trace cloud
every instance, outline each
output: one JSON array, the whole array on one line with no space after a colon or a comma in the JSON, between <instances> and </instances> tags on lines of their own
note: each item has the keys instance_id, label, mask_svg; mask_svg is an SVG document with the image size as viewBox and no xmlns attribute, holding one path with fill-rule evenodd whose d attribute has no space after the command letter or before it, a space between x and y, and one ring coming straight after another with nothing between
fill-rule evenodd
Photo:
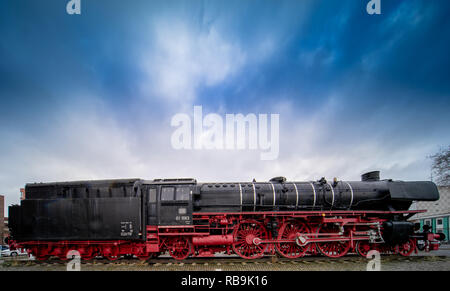
<instances>
[{"instance_id":1,"label":"cloud","mask_svg":"<svg viewBox=\"0 0 450 291\"><path fill-rule=\"evenodd\" d=\"M144 90L152 96L163 98L169 101L192 102L197 97L197 91L201 86L210 87L224 82L235 74L246 64L246 54L237 43L229 40L214 27L196 30L182 22L169 22L165 20L155 24L154 45L149 52L144 53L142 59L144 70L148 75L148 83L143 84Z\"/></svg>"}]
</instances>

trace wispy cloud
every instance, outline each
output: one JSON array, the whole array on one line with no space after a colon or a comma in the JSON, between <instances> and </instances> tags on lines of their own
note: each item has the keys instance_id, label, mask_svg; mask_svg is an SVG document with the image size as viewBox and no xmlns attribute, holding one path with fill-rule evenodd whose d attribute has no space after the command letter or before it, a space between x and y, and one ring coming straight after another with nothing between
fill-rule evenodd
<instances>
[{"instance_id":1,"label":"wispy cloud","mask_svg":"<svg viewBox=\"0 0 450 291\"><path fill-rule=\"evenodd\" d=\"M246 53L240 48L238 44L226 39L226 35L222 34L213 27L206 29L194 29L181 21L169 22L163 19L155 25L154 44L149 51L143 53L142 62L145 71L148 75L148 79L144 81L143 88L151 97L165 98L169 101L179 101L183 103L194 101L199 87L210 87L225 81L246 64Z\"/></svg>"}]
</instances>

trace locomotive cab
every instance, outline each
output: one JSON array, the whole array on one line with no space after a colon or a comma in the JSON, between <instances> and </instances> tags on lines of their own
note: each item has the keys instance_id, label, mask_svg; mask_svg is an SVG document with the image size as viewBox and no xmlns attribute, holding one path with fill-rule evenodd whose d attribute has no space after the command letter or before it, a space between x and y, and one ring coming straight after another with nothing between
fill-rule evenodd
<instances>
[{"instance_id":1,"label":"locomotive cab","mask_svg":"<svg viewBox=\"0 0 450 291\"><path fill-rule=\"evenodd\" d=\"M148 225L192 225L192 210L193 212L192 199L193 187L197 182L193 179L157 179L147 184L147 192L146 199L147 217Z\"/></svg>"}]
</instances>

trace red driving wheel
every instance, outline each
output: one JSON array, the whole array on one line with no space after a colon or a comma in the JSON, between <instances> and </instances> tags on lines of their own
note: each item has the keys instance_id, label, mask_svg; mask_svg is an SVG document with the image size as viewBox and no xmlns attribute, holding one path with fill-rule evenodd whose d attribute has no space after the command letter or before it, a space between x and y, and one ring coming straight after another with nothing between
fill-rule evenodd
<instances>
[{"instance_id":1,"label":"red driving wheel","mask_svg":"<svg viewBox=\"0 0 450 291\"><path fill-rule=\"evenodd\" d=\"M351 247L350 241L338 240L342 236L340 233L340 228L334 224L323 224L318 227L317 234L325 234L323 235L318 235L318 238L325 238L330 239L330 241L320 242L316 243L317 247L322 254L328 257L335 258L341 257L347 254Z\"/></svg>"},{"instance_id":2,"label":"red driving wheel","mask_svg":"<svg viewBox=\"0 0 450 291\"><path fill-rule=\"evenodd\" d=\"M292 259L295 258L303 257L309 249L310 243L303 246L297 244L297 239L299 235L309 233L309 229L305 223L297 221L289 221L282 224L279 230L278 235L278 240L290 240L290 242L283 242L277 243L276 248L279 254L284 257Z\"/></svg>"},{"instance_id":3,"label":"red driving wheel","mask_svg":"<svg viewBox=\"0 0 450 291\"><path fill-rule=\"evenodd\" d=\"M266 229L263 224L255 220L244 220L235 226L233 233L233 242L232 247L235 253L241 257L247 259L254 259L263 257L268 245L260 242L262 240L266 240L269 238L268 233Z\"/></svg>"}]
</instances>

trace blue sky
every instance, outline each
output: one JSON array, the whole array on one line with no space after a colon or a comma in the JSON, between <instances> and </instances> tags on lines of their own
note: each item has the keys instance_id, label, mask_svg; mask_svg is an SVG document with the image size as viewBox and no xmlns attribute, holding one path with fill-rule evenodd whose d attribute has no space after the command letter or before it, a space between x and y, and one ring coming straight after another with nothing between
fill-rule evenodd
<instances>
[{"instance_id":1,"label":"blue sky","mask_svg":"<svg viewBox=\"0 0 450 291\"><path fill-rule=\"evenodd\" d=\"M365 10L367 0L295 1L120 1L82 0L82 15L69 15L64 11L67 1L55 0L37 1L1 0L0 21L0 192L6 196L6 204L18 203L19 188L28 182L106 178L138 177L150 179L164 177L194 177L202 181L265 179L282 174L289 179L304 180L335 177L353 180L365 171L379 169L385 178L412 180L429 180L430 162L426 157L449 143L450 113L450 3L446 1L411 0L407 1L382 0L382 15L368 15ZM170 146L170 137L175 129L169 125L173 115L182 112L192 114L194 105L202 105L205 113L280 113L280 155L276 161L260 161L258 151L242 150L177 151Z\"/></svg>"}]
</instances>

